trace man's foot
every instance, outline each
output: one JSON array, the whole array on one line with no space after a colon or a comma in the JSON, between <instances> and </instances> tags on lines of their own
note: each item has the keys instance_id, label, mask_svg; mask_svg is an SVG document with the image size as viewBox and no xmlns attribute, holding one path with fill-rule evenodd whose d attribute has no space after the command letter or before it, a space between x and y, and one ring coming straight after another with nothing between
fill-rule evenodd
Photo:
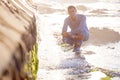
<instances>
[{"instance_id":1,"label":"man's foot","mask_svg":"<svg viewBox=\"0 0 120 80\"><path fill-rule=\"evenodd\" d=\"M75 48L75 56L76 56L80 55L81 51L80 53L80 48L78 47L79 48Z\"/></svg>"},{"instance_id":2,"label":"man's foot","mask_svg":"<svg viewBox=\"0 0 120 80\"><path fill-rule=\"evenodd\" d=\"M85 60L84 54L83 56L81 53L75 53L75 57L78 58Z\"/></svg>"},{"instance_id":3,"label":"man's foot","mask_svg":"<svg viewBox=\"0 0 120 80\"><path fill-rule=\"evenodd\" d=\"M74 52L77 50L74 48L73 51Z\"/></svg>"},{"instance_id":4,"label":"man's foot","mask_svg":"<svg viewBox=\"0 0 120 80\"><path fill-rule=\"evenodd\" d=\"M80 50L76 51L75 50L75 55L80 55L81 51L80 53Z\"/></svg>"},{"instance_id":5,"label":"man's foot","mask_svg":"<svg viewBox=\"0 0 120 80\"><path fill-rule=\"evenodd\" d=\"M73 52L75 52L79 53L80 52L80 48L79 47L75 48L77 47L74 47Z\"/></svg>"}]
</instances>

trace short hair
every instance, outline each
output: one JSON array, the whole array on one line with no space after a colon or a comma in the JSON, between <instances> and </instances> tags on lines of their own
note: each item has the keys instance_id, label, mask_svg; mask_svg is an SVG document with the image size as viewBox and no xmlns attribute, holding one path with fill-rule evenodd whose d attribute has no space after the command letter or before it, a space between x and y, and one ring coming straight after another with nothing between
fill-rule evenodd
<instances>
[{"instance_id":1,"label":"short hair","mask_svg":"<svg viewBox=\"0 0 120 80\"><path fill-rule=\"evenodd\" d=\"M71 5L69 6L68 7L68 12L69 10L69 9L74 8L76 11L76 7L72 5Z\"/></svg>"}]
</instances>

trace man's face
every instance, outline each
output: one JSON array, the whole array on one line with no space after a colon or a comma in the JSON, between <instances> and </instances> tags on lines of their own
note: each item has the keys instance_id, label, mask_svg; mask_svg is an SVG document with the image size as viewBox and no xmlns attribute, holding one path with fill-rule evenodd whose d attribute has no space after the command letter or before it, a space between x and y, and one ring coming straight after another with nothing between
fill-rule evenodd
<instances>
[{"instance_id":1,"label":"man's face","mask_svg":"<svg viewBox=\"0 0 120 80\"><path fill-rule=\"evenodd\" d=\"M68 10L68 14L72 17L74 17L75 16L77 11L75 10L77 9L71 8L69 9Z\"/></svg>"}]
</instances>

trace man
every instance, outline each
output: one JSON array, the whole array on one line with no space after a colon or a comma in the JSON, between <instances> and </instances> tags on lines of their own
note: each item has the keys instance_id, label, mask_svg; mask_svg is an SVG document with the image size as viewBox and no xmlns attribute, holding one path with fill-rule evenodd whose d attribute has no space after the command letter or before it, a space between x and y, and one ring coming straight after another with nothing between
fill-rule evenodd
<instances>
[{"instance_id":1,"label":"man","mask_svg":"<svg viewBox=\"0 0 120 80\"><path fill-rule=\"evenodd\" d=\"M86 16L81 14L77 14L77 11L75 7L73 6L69 6L68 8L68 12L69 16L64 20L64 24L62 30L62 34L63 40L62 38L63 42L67 43L71 45L74 45L73 53L74 52L79 54L80 52L80 48L82 44L82 42L88 40L89 36L89 32L86 24ZM71 30L70 32L67 32L68 28L68 25Z\"/></svg>"}]
</instances>

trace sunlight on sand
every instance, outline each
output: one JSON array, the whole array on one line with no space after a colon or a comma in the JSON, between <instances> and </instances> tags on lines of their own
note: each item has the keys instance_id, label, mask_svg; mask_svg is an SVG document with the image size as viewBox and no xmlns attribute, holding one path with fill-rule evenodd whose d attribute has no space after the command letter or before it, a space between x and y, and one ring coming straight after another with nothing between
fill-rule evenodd
<instances>
[{"instance_id":1,"label":"sunlight on sand","mask_svg":"<svg viewBox=\"0 0 120 80\"><path fill-rule=\"evenodd\" d=\"M101 80L99 79L107 76L103 73L99 71L95 72L91 72L92 74L91 78L87 80Z\"/></svg>"},{"instance_id":2,"label":"sunlight on sand","mask_svg":"<svg viewBox=\"0 0 120 80\"><path fill-rule=\"evenodd\" d=\"M87 15L87 24L90 31L90 37L89 41L85 42L82 46L82 54L84 54L87 61L85 61L85 63L89 62L91 64L98 67L105 68L109 69L120 70L120 62L119 64L120 56L120 48L119 50L120 44L120 21L119 14L120 4L105 3L101 2L98 2L94 3L90 3L92 4L84 3L79 3L75 4L79 9L82 9L82 11L80 10L78 12L86 13L84 14ZM70 3L65 4L57 3L53 1L50 2L40 1L41 2L38 7L38 11L39 15L41 15L37 24L39 24L40 31L39 34L41 36L41 40L38 53L39 61L39 67L38 76L39 80L72 80L74 77L67 74L67 72L71 71L69 67L79 67L78 65L83 63L80 63L81 60L74 58L74 53L73 53L70 51L66 52L62 51L60 46L58 44L57 46L57 41L54 36L54 33L58 33L60 35L64 20L67 15L66 8ZM92 79L87 79L90 80L100 80L97 78L105 77L106 75L100 72L96 72L95 74L94 72L90 74L92 75ZM37 0L35 0L36 2L37 3L38 3ZM61 69L56 69L59 67ZM65 68L63 71L62 68ZM78 79L79 80L79 78L75 79L77 80ZM56 6L59 5L59 7ZM99 13L102 12L104 13Z\"/></svg>"}]
</instances>

